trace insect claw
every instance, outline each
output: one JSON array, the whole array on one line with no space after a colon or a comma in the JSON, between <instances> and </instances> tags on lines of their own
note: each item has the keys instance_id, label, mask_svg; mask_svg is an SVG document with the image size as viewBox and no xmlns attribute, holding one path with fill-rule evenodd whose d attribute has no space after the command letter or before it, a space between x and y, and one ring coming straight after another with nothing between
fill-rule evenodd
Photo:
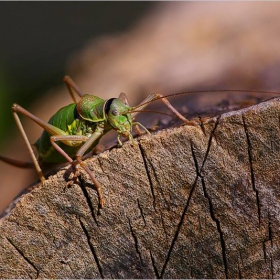
<instances>
[{"instance_id":1,"label":"insect claw","mask_svg":"<svg viewBox=\"0 0 280 280\"><path fill-rule=\"evenodd\" d=\"M199 125L199 121L198 120L194 120L190 121L189 120L185 120L184 122L186 125L193 126Z\"/></svg>"},{"instance_id":2,"label":"insect claw","mask_svg":"<svg viewBox=\"0 0 280 280\"><path fill-rule=\"evenodd\" d=\"M69 187L73 185L78 182L79 176L81 175L81 171L77 169L76 169L72 172L71 173L70 177L69 175L69 180L66 184L67 187Z\"/></svg>"},{"instance_id":3,"label":"insect claw","mask_svg":"<svg viewBox=\"0 0 280 280\"><path fill-rule=\"evenodd\" d=\"M160 127L157 125L154 126L148 129L151 130L148 132L152 131L155 131L159 129ZM151 133L150 132L150 134L151 134Z\"/></svg>"},{"instance_id":4,"label":"insect claw","mask_svg":"<svg viewBox=\"0 0 280 280\"><path fill-rule=\"evenodd\" d=\"M209 117L202 117L201 119L200 117L200 121L203 123L206 123L210 121L211 120L213 119Z\"/></svg>"},{"instance_id":5,"label":"insect claw","mask_svg":"<svg viewBox=\"0 0 280 280\"><path fill-rule=\"evenodd\" d=\"M74 185L74 181L72 180L71 180L66 183L66 187L70 187Z\"/></svg>"},{"instance_id":6,"label":"insect claw","mask_svg":"<svg viewBox=\"0 0 280 280\"><path fill-rule=\"evenodd\" d=\"M103 198L99 198L99 206L102 210L104 208L105 204L105 202Z\"/></svg>"},{"instance_id":7,"label":"insect claw","mask_svg":"<svg viewBox=\"0 0 280 280\"><path fill-rule=\"evenodd\" d=\"M120 147L122 147L123 144L120 139L120 135L118 135L117 139Z\"/></svg>"}]
</instances>

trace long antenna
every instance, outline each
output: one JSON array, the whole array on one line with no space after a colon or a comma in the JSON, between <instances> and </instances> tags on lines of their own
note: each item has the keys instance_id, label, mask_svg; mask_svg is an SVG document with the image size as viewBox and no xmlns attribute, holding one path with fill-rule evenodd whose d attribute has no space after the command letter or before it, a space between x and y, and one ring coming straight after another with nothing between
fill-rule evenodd
<instances>
[{"instance_id":1,"label":"long antenna","mask_svg":"<svg viewBox=\"0 0 280 280\"><path fill-rule=\"evenodd\" d=\"M142 110L135 110L128 112L131 113L137 112L142 113L142 112L149 113L155 113L165 115L172 117L174 117L174 115L166 113L161 111L151 110L144 109Z\"/></svg>"},{"instance_id":2,"label":"long antenna","mask_svg":"<svg viewBox=\"0 0 280 280\"><path fill-rule=\"evenodd\" d=\"M135 109L139 108L140 106L147 105L153 102L161 99L166 98L183 95L190 95L200 93L222 92L227 92L252 93L259 93L274 94L278 94L280 97L280 92L269 91L251 90L230 89L219 89L217 90L205 90L189 91L177 93L172 94L160 97L158 97L150 101L145 102L133 107ZM134 113L134 110L133 111Z\"/></svg>"}]
</instances>

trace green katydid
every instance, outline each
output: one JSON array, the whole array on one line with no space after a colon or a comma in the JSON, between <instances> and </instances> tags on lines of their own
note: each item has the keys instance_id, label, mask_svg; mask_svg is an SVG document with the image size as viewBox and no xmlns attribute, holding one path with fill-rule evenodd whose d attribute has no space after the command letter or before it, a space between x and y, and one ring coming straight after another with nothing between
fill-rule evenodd
<instances>
[{"instance_id":1,"label":"green katydid","mask_svg":"<svg viewBox=\"0 0 280 280\"><path fill-rule=\"evenodd\" d=\"M82 160L83 155L97 145L100 139L104 134L113 129L117 131L119 144L122 145L120 138L121 134L133 142L132 127L140 126L148 133L150 132L140 123L134 121L134 117L152 101L159 99L186 124L192 125L195 123L188 120L173 107L165 97L155 93L151 94L137 106L131 107L125 94L121 93L118 98L112 98L105 100L93 95L83 94L79 88L69 76L65 76L64 81L74 102L60 109L52 116L48 122L43 121L19 105L13 103L12 110L14 118L27 147L32 160L41 181L43 182L45 178L38 162L55 163L59 163L67 161L73 165L76 170L78 165L87 172L95 186L98 195L100 207L104 207L104 201L101 189L101 185L96 179L92 172ZM39 155L38 160L36 157L18 115L19 113L29 118L43 128L44 130L40 138L34 143ZM0 156L0 159L9 163L13 164L15 161ZM75 99L74 92L80 97L79 102Z\"/></svg>"},{"instance_id":2,"label":"green katydid","mask_svg":"<svg viewBox=\"0 0 280 280\"><path fill-rule=\"evenodd\" d=\"M171 96L207 92L220 92L218 91L240 92L240 90L206 90L191 92L176 93L165 97L156 93L151 94L137 106L130 106L127 98L125 94L121 93L118 98L112 98L104 100L96 96L83 93L69 76L64 76L64 81L74 102L60 109L52 116L48 122L43 121L17 104L13 104L12 109L14 118L27 147L32 160L41 181L43 182L45 178L38 162L55 163L61 163L67 161L72 164L75 169L78 170L77 164L89 175L96 188L100 207L104 207L104 201L101 189L101 185L96 179L92 172L82 160L83 155L85 154L98 144L100 138L110 130L116 130L118 134L117 138L120 145L122 145L120 138L121 134L133 142L132 129L133 125L139 132L138 126L142 127L148 134L149 132L141 123L134 121L135 116L153 101L160 100L181 120L188 125L194 125L198 122L188 120L173 107L166 98ZM21 123L18 113L28 117L44 129L42 135L35 143L39 155L37 159ZM24 167L23 163L0 156L0 160L4 161L13 165ZM79 102L75 99L74 92L80 97ZM242 92L259 92L261 91L246 90ZM276 93L274 92L261 92L264 93Z\"/></svg>"}]
</instances>

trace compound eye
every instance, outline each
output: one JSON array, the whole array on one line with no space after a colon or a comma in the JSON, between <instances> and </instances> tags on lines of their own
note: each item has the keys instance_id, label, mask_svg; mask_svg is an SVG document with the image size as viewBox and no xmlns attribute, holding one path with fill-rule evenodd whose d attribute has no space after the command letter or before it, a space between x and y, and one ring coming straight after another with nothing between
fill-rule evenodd
<instances>
[{"instance_id":1,"label":"compound eye","mask_svg":"<svg viewBox=\"0 0 280 280\"><path fill-rule=\"evenodd\" d=\"M113 109L112 112L113 115L116 116L118 115L118 113L117 109Z\"/></svg>"}]
</instances>

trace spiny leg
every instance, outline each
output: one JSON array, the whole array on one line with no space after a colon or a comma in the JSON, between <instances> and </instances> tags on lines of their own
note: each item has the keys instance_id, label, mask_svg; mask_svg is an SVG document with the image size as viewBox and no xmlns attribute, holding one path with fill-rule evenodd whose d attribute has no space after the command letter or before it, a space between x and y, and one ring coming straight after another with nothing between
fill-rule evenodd
<instances>
[{"instance_id":1,"label":"spiny leg","mask_svg":"<svg viewBox=\"0 0 280 280\"><path fill-rule=\"evenodd\" d=\"M97 194L98 194L100 207L103 208L105 204L105 203L102 192L101 185L96 179L93 174L91 170L85 164L82 160L82 157L88 149L92 146L95 141L103 135L104 129L105 128L99 127L96 130L88 140L78 151L76 155L76 159L77 161L84 170L88 173L96 188Z\"/></svg>"},{"instance_id":2,"label":"spiny leg","mask_svg":"<svg viewBox=\"0 0 280 280\"><path fill-rule=\"evenodd\" d=\"M20 107L16 104L15 103L12 107L13 115L17 126L22 136L27 148L33 162L36 170L41 181L42 182L46 181L42 171L42 170L36 157L26 134L19 117L18 116L18 112L23 114L26 115L20 110L18 110L22 107Z\"/></svg>"},{"instance_id":3,"label":"spiny leg","mask_svg":"<svg viewBox=\"0 0 280 280\"><path fill-rule=\"evenodd\" d=\"M77 103L77 101L76 100L73 92L72 89L81 97L84 95L77 85L76 84L72 79L70 76L65 76L63 80L66 85L71 96L74 102Z\"/></svg>"},{"instance_id":4,"label":"spiny leg","mask_svg":"<svg viewBox=\"0 0 280 280\"><path fill-rule=\"evenodd\" d=\"M69 145L74 144L73 142L79 142L81 141L86 143L77 151L76 158L78 164L87 172L95 186L98 195L100 207L103 208L105 204L100 183L97 181L92 172L82 160L82 157L86 151L90 148L95 141L102 135L102 131L97 131L89 138L85 137L87 136L75 135L55 135L50 138L51 142L51 143L56 150L70 163L77 169L75 161L70 157L67 154L59 145L54 142L59 141L60 141L65 143Z\"/></svg>"},{"instance_id":5,"label":"spiny leg","mask_svg":"<svg viewBox=\"0 0 280 280\"><path fill-rule=\"evenodd\" d=\"M28 111L19 105L17 104L13 104L12 109L14 118L26 145L33 162L40 179L43 182L45 179L41 168L35 155L27 136L21 122L19 117L18 114L19 113L27 117L36 123L49 133L53 135L67 136L65 132L62 130L44 121L32 114ZM68 145L70 144L68 143L64 143Z\"/></svg>"}]
</instances>

